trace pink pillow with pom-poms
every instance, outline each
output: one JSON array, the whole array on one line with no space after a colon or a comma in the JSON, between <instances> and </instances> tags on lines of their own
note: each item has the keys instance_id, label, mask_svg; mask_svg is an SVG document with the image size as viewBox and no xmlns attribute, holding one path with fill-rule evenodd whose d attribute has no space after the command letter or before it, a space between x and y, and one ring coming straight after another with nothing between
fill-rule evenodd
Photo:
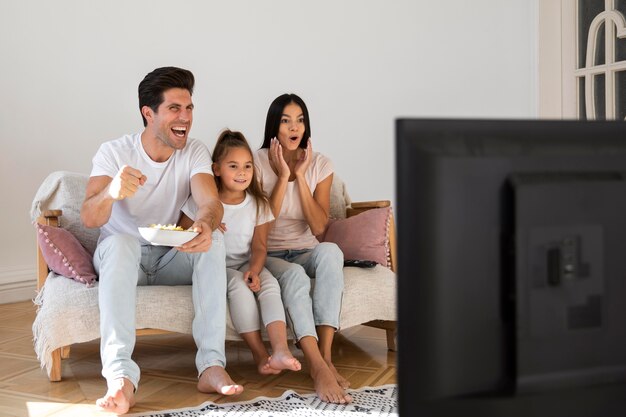
<instances>
[{"instance_id":1,"label":"pink pillow with pom-poms","mask_svg":"<svg viewBox=\"0 0 626 417\"><path fill-rule=\"evenodd\" d=\"M44 225L36 223L38 243L48 267L53 271L58 274L75 280L84 283L88 286L92 286L97 277L93 266L92 257L89 253L71 233L63 228Z\"/></svg>"},{"instance_id":2,"label":"pink pillow with pom-poms","mask_svg":"<svg viewBox=\"0 0 626 417\"><path fill-rule=\"evenodd\" d=\"M320 237L322 241L336 243L342 251L346 260L369 260L374 261L386 267L391 267L389 235L390 224L392 212L390 207L372 209L348 218L343 219L331 220L324 235Z\"/></svg>"}]
</instances>

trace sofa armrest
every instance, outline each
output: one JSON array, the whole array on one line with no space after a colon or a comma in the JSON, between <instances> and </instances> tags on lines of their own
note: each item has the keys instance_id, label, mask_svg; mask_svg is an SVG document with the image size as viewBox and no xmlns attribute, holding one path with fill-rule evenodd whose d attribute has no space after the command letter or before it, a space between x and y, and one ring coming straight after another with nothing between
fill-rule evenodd
<instances>
[{"instance_id":1,"label":"sofa armrest","mask_svg":"<svg viewBox=\"0 0 626 417\"><path fill-rule=\"evenodd\" d=\"M49 273L49 269L38 244L37 245L37 290L40 290L42 288ZM49 226L58 227L59 225L59 220L62 215L62 210L45 210L37 220L38 224L44 224Z\"/></svg>"},{"instance_id":2,"label":"sofa armrest","mask_svg":"<svg viewBox=\"0 0 626 417\"><path fill-rule=\"evenodd\" d=\"M356 202L352 202L351 206L346 208L346 217L350 217L371 209L378 208L390 207L392 203L388 200L373 200L375 201ZM395 224L392 210L389 232L390 257L391 261L391 270L395 271L395 267L397 264L397 248L395 232Z\"/></svg>"}]
</instances>

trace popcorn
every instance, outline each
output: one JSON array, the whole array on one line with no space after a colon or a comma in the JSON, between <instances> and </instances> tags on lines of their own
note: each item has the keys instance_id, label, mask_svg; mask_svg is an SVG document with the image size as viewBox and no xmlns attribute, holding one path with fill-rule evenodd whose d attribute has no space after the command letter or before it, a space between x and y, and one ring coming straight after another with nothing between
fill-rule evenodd
<instances>
[{"instance_id":1,"label":"popcorn","mask_svg":"<svg viewBox=\"0 0 626 417\"><path fill-rule=\"evenodd\" d=\"M152 224L148 227L161 230L166 230L181 231L185 230L180 226L178 226L174 224L168 224L164 225L158 224Z\"/></svg>"}]
</instances>

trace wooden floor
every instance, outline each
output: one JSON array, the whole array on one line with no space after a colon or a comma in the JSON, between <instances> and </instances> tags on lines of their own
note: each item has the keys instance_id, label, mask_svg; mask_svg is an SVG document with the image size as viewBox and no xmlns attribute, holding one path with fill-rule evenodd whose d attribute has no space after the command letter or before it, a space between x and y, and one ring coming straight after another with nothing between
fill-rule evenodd
<instances>
[{"instance_id":1,"label":"wooden floor","mask_svg":"<svg viewBox=\"0 0 626 417\"><path fill-rule=\"evenodd\" d=\"M72 346L70 358L63 361L62 382L49 382L34 353L31 328L36 309L31 302L16 303L0 305L0 416L105 416L109 414L96 411L94 403L105 391L105 380L100 376L99 340ZM237 397L203 394L196 391L195 346L191 335L172 335L139 337L135 350L135 359L142 370L142 378L137 395L137 404L130 412L141 412L195 406L206 401L225 402L251 399L258 396L280 396L287 388L302 393L313 392L312 382L305 367L301 372L285 372L277 376L261 376L256 373L256 368L249 352L241 342L227 342L227 371L236 382L244 385L245 392ZM387 351L385 331L362 326L357 326L340 332L334 345L334 362L340 373L351 381L352 387L377 386L396 382L396 353ZM293 354L304 363L301 352L292 346Z\"/></svg>"}]
</instances>

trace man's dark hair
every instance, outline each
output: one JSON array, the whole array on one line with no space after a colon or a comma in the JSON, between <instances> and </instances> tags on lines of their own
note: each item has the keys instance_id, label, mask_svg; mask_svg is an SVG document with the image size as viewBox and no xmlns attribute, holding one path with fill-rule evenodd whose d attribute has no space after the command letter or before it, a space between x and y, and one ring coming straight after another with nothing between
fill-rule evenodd
<instances>
[{"instance_id":1,"label":"man's dark hair","mask_svg":"<svg viewBox=\"0 0 626 417\"><path fill-rule=\"evenodd\" d=\"M306 149L308 144L308 140L311 135L311 130L308 110L303 100L295 94L283 94L275 99L270 105L267 115L266 120L264 138L261 148L269 148L272 138L277 137L283 112L286 106L293 103L299 106L303 112L305 129L302 140L301 141L299 147Z\"/></svg>"},{"instance_id":2,"label":"man's dark hair","mask_svg":"<svg viewBox=\"0 0 626 417\"><path fill-rule=\"evenodd\" d=\"M193 74L187 70L175 67L162 67L154 70L146 75L139 85L138 90L140 113L143 106L148 106L156 113L160 105L164 99L163 93L172 88L179 88L188 90L191 96L193 93L193 89L195 80ZM147 126L147 121L141 112L144 126Z\"/></svg>"}]
</instances>

